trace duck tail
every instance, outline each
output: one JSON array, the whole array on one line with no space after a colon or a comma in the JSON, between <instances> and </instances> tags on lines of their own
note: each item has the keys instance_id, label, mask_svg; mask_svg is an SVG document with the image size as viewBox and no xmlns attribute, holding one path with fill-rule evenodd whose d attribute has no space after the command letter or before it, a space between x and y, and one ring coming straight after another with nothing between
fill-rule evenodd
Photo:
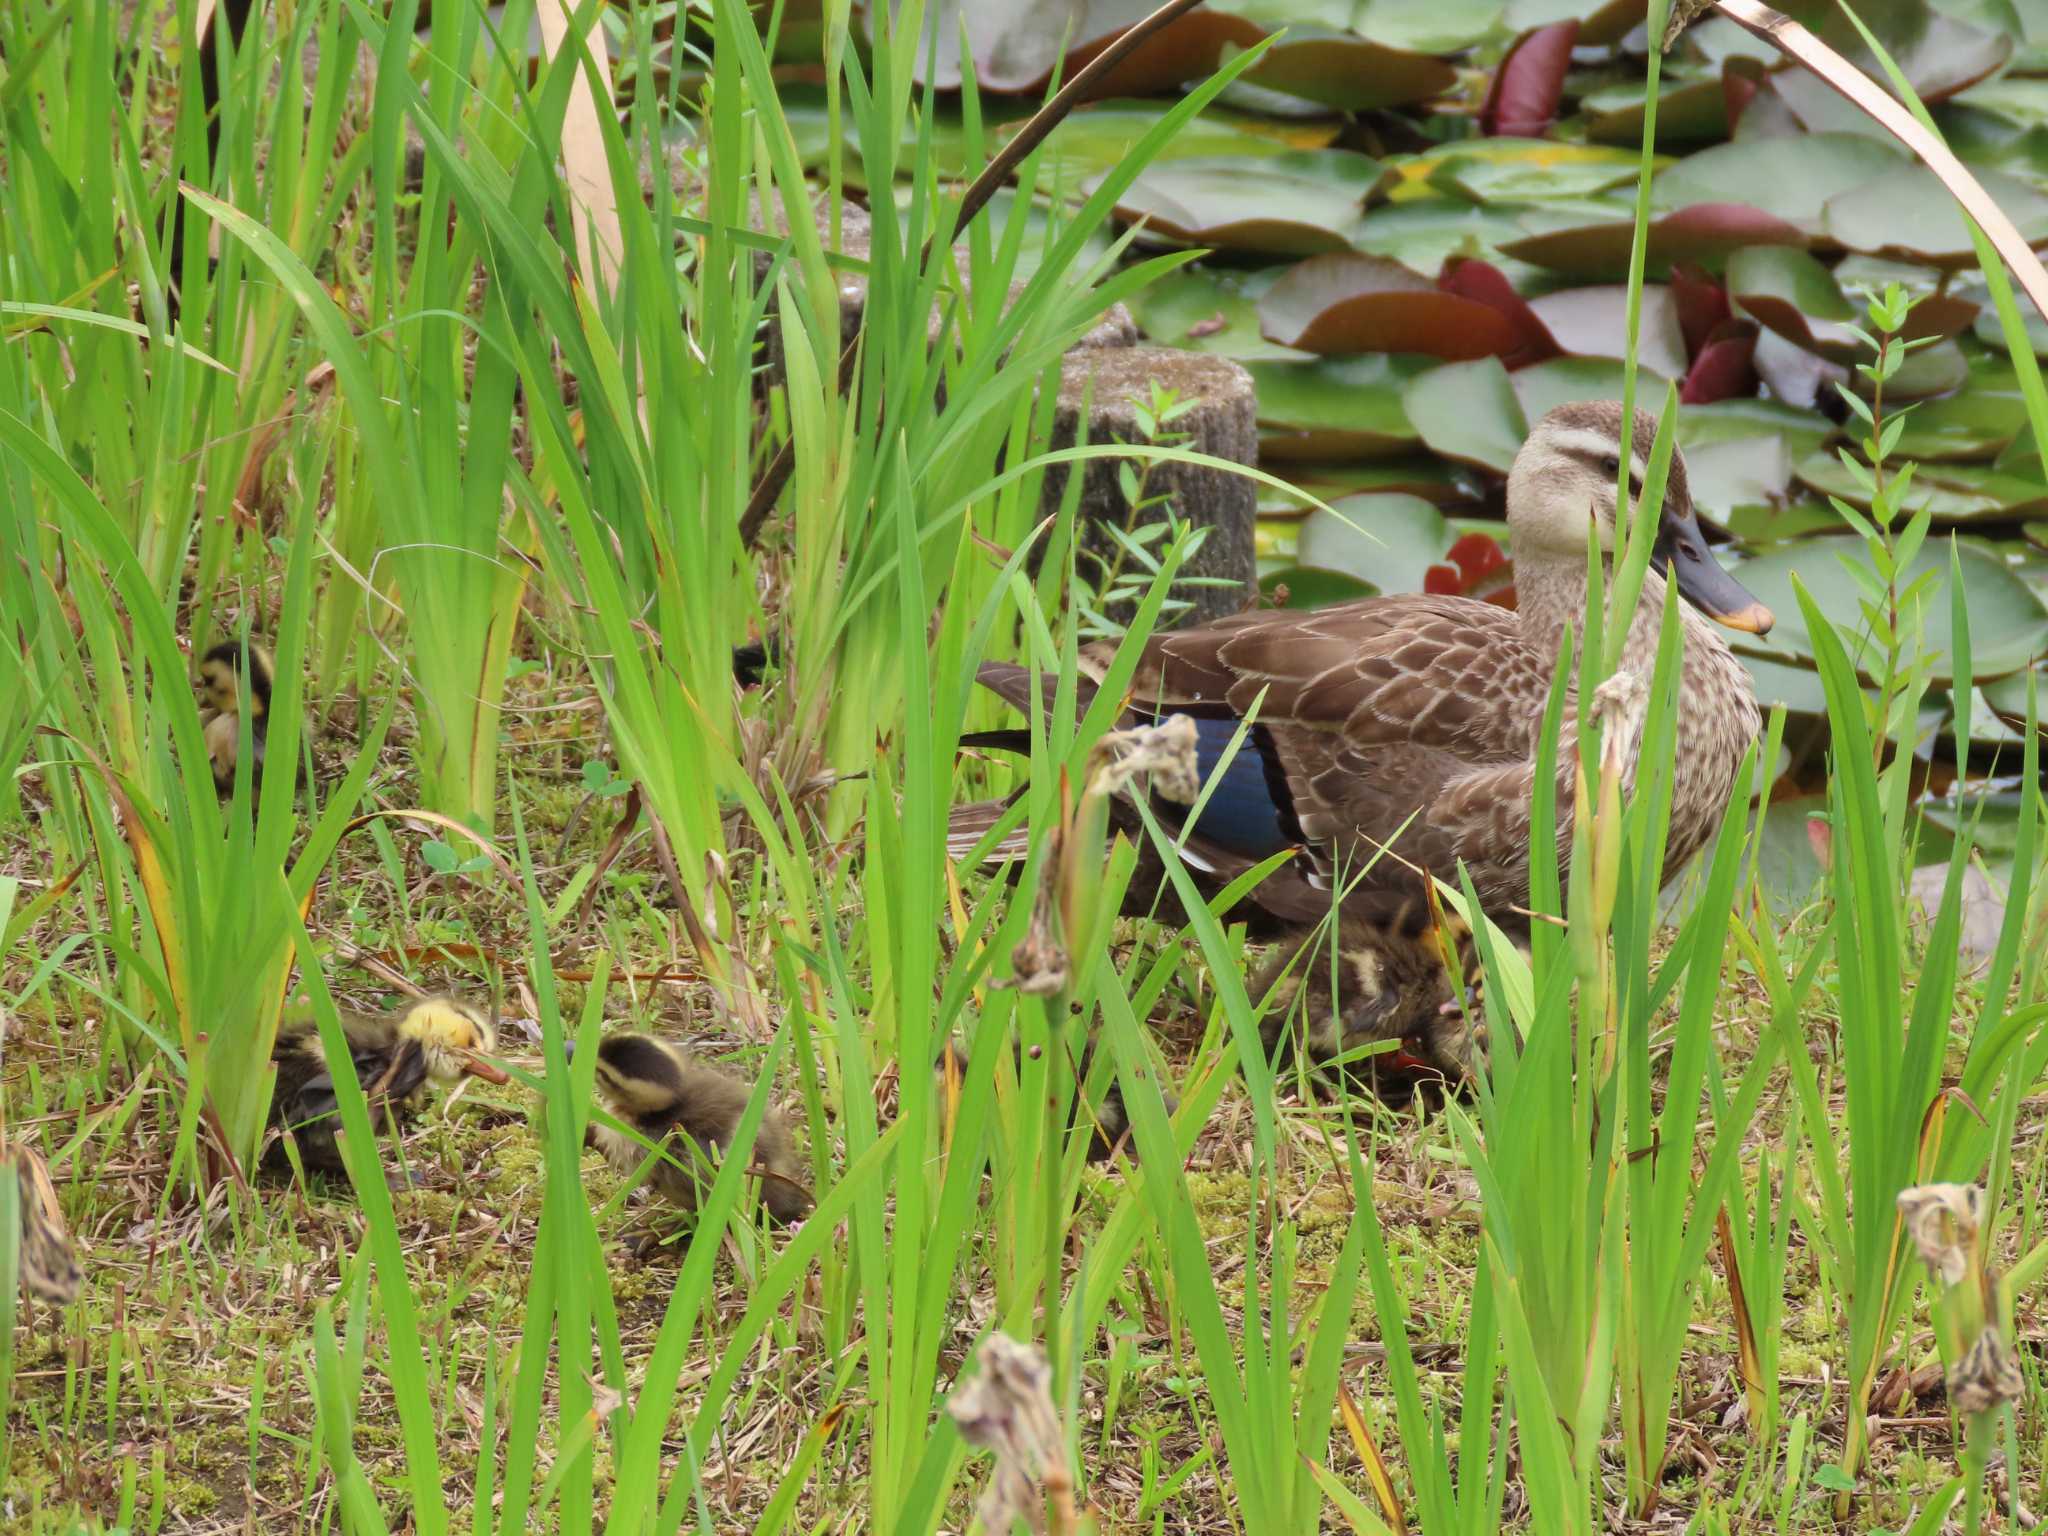
<instances>
[{"instance_id":1,"label":"duck tail","mask_svg":"<svg viewBox=\"0 0 2048 1536\"><path fill-rule=\"evenodd\" d=\"M972 857L1011 806L1009 799L999 799L967 803L954 807L949 814L947 841L949 858L957 861ZM1028 850L1029 827L1019 824L982 853L979 862L990 867L1006 865L1024 858Z\"/></svg>"}]
</instances>

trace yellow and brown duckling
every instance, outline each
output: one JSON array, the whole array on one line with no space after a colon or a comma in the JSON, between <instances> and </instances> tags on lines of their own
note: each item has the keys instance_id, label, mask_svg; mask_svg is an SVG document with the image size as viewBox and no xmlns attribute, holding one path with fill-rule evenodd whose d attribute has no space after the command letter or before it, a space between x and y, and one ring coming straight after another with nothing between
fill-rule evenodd
<instances>
[{"instance_id":1,"label":"yellow and brown duckling","mask_svg":"<svg viewBox=\"0 0 2048 1536\"><path fill-rule=\"evenodd\" d=\"M475 1006L448 995L418 998L385 1015L339 1012L356 1074L377 1124L407 1119L417 1110L429 1086L452 1087L468 1075L503 1085L509 1077L485 1057L496 1050L496 1032L489 1018ZM310 1014L288 1018L281 1026L272 1052L277 1071L271 1110L272 1124L290 1133L306 1168L344 1175L337 1094L324 1043Z\"/></svg>"},{"instance_id":2,"label":"yellow and brown duckling","mask_svg":"<svg viewBox=\"0 0 2048 1536\"><path fill-rule=\"evenodd\" d=\"M75 1300L84 1277L72 1238L41 1155L24 1144L0 1147L0 1177L4 1177L6 1164L13 1165L20 1195L19 1289L60 1307Z\"/></svg>"},{"instance_id":3,"label":"yellow and brown duckling","mask_svg":"<svg viewBox=\"0 0 2048 1536\"><path fill-rule=\"evenodd\" d=\"M746 1084L692 1058L669 1042L641 1033L619 1033L604 1038L598 1046L594 1081L598 1106L666 1155L653 1164L647 1185L679 1211L692 1214L716 1174L716 1163L731 1146L752 1093ZM758 1122L749 1167L760 1179L763 1206L778 1223L801 1221L813 1208L785 1119L770 1107ZM634 1172L649 1155L640 1141L593 1121L586 1132L586 1144L598 1150L622 1173Z\"/></svg>"},{"instance_id":4,"label":"yellow and brown duckling","mask_svg":"<svg viewBox=\"0 0 2048 1536\"><path fill-rule=\"evenodd\" d=\"M1119 1151L1135 1162L1138 1156L1120 1078L1113 1075L1094 1105L1087 1103L1085 1087L1093 1065L1096 1040L1092 1037L1082 1042L1074 1062L1076 1091L1069 1126L1077 1125L1085 1115L1091 1127L1087 1160L1092 1163L1106 1162ZM949 1039L942 1045L933 1067L943 1095L947 1076L951 1072L956 1090L968 1067L969 1057L962 1044ZM1179 1109L1178 1095L1163 1080L1159 1085L1167 1113L1171 1115ZM1021 1065L1022 1046L1017 1045Z\"/></svg>"},{"instance_id":5,"label":"yellow and brown duckling","mask_svg":"<svg viewBox=\"0 0 2048 1536\"><path fill-rule=\"evenodd\" d=\"M244 645L239 641L223 641L207 651L200 663L198 689L204 709L203 733L218 793L231 794L240 747L242 717L247 716L250 744L250 783L260 784L264 761L275 667L270 653L252 641L246 646L247 674L244 678Z\"/></svg>"}]
</instances>

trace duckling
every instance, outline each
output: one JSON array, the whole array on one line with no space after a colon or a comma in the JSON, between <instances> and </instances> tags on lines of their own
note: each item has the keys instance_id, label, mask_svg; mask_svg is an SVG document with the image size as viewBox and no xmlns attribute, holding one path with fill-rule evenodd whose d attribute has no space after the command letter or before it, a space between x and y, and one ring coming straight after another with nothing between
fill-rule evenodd
<instances>
[{"instance_id":1,"label":"duckling","mask_svg":"<svg viewBox=\"0 0 2048 1536\"><path fill-rule=\"evenodd\" d=\"M419 998L386 1015L368 1015L342 1010L340 1019L357 1075L374 1116L404 1119L415 1110L430 1082L447 1088L465 1075L504 1085L510 1078L480 1054L496 1051L496 1032L490 1021L477 1007L448 995ZM291 1133L306 1167L337 1175L347 1172L339 1141L338 1099L318 1027L309 1015L286 1019L272 1050L277 1073L271 1108L271 1123Z\"/></svg>"},{"instance_id":2,"label":"duckling","mask_svg":"<svg viewBox=\"0 0 2048 1536\"><path fill-rule=\"evenodd\" d=\"M1099 1102L1090 1109L1082 1092L1091 1071L1097 1041L1092 1037L1081 1044L1074 1066L1077 1091L1072 1110L1075 1119L1087 1114L1092 1127L1087 1160L1092 1163L1108 1161L1116 1151L1122 1150L1135 1162L1138 1156L1120 1080L1113 1075ZM949 1039L942 1045L933 1069L943 1093L949 1069L957 1086L968 1068L968 1055L963 1046ZM1179 1109L1178 1095L1162 1081L1159 1086L1169 1116ZM1021 1042L1017 1047L1021 1061Z\"/></svg>"},{"instance_id":3,"label":"duckling","mask_svg":"<svg viewBox=\"0 0 2048 1536\"><path fill-rule=\"evenodd\" d=\"M1479 967L1469 927L1448 911L1440 925L1343 919L1336 934L1333 977L1331 928L1326 923L1275 948L1251 990L1264 1004L1261 1031L1270 1058L1283 1063L1298 1051L1309 1062L1312 1083L1323 1092L1338 1086L1324 1065L1337 1057L1386 1040L1399 1042L1396 1050L1344 1064L1333 1076L1373 1093L1391 1106L1404 1105L1423 1082L1445 1087L1465 1081L1487 1045L1479 1005ZM1457 991L1446 958L1446 944L1464 978L1470 1015L1457 1005Z\"/></svg>"},{"instance_id":4,"label":"duckling","mask_svg":"<svg viewBox=\"0 0 2048 1536\"><path fill-rule=\"evenodd\" d=\"M750 1097L749 1087L724 1073L692 1059L674 1045L647 1034L621 1032L600 1041L594 1083L600 1107L668 1155L651 1168L648 1185L680 1211L692 1214L715 1172L711 1166L732 1143ZM796 1223L813 1209L784 1117L770 1108L759 1122L751 1154L751 1170L761 1176L763 1205L777 1222ZM622 1173L632 1173L647 1158L647 1148L631 1137L593 1121L586 1131L586 1144L598 1150Z\"/></svg>"},{"instance_id":5,"label":"duckling","mask_svg":"<svg viewBox=\"0 0 2048 1536\"><path fill-rule=\"evenodd\" d=\"M199 690L204 705L212 712L204 721L204 737L218 793L231 794L240 740L240 719L244 706L243 671L244 646L237 641L224 641L209 649L199 664ZM269 652L251 641L247 647L247 709L251 747L251 784L261 784L275 664Z\"/></svg>"},{"instance_id":6,"label":"duckling","mask_svg":"<svg viewBox=\"0 0 2048 1536\"><path fill-rule=\"evenodd\" d=\"M12 1163L20 1188L20 1285L23 1291L60 1306L75 1300L83 1277L73 1242L42 1157L27 1145L17 1144L0 1150L0 1167Z\"/></svg>"}]
</instances>

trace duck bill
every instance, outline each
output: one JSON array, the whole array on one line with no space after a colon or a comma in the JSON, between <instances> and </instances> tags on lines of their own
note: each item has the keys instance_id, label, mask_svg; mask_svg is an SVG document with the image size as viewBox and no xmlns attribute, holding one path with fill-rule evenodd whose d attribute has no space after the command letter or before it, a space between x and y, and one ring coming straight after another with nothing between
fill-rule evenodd
<instances>
[{"instance_id":1,"label":"duck bill","mask_svg":"<svg viewBox=\"0 0 2048 1536\"><path fill-rule=\"evenodd\" d=\"M462 1067L463 1072L493 1084L504 1085L510 1082L508 1074L494 1064L480 1057L471 1056L464 1059Z\"/></svg>"},{"instance_id":2,"label":"duck bill","mask_svg":"<svg viewBox=\"0 0 2048 1536\"><path fill-rule=\"evenodd\" d=\"M1759 635L1767 634L1775 622L1771 612L1716 562L1706 543L1695 517L1689 512L1665 515L1651 559L1657 570L1675 582L1680 594L1707 616L1732 629Z\"/></svg>"}]
</instances>

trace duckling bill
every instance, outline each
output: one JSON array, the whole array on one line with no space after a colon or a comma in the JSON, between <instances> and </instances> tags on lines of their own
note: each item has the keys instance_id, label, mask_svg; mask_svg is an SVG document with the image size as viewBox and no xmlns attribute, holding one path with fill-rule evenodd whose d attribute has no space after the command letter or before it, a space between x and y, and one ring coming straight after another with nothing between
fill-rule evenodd
<instances>
[{"instance_id":1,"label":"duckling bill","mask_svg":"<svg viewBox=\"0 0 2048 1536\"><path fill-rule=\"evenodd\" d=\"M467 1075L502 1084L510 1079L483 1056L496 1050L495 1030L487 1017L473 1005L447 995L420 998L387 1015L370 1015L341 1011L340 1020L359 1082L370 1105L373 1124L392 1118L402 1122L416 1112L430 1086L451 1087ZM288 1019L281 1027L272 1053L277 1072L271 1111L272 1124L291 1133L305 1167L331 1174L345 1174L337 1093L322 1038L311 1017Z\"/></svg>"},{"instance_id":2,"label":"duckling bill","mask_svg":"<svg viewBox=\"0 0 2048 1536\"><path fill-rule=\"evenodd\" d=\"M203 722L203 735L218 793L231 794L240 747L242 719L247 716L250 745L250 776L252 785L260 784L264 761L275 665L268 651L253 643L246 645L246 680L244 676L245 649L241 642L223 641L207 651L199 666L199 694L208 713Z\"/></svg>"},{"instance_id":3,"label":"duckling bill","mask_svg":"<svg viewBox=\"0 0 2048 1536\"><path fill-rule=\"evenodd\" d=\"M686 1055L681 1049L648 1034L623 1033L605 1037L597 1048L595 1086L598 1103L606 1112L667 1154L652 1165L648 1185L677 1210L693 1214L719 1160L732 1145L751 1095L747 1085ZM786 1120L770 1107L758 1123L750 1158L751 1169L760 1175L763 1205L776 1221L789 1224L805 1217L815 1204L804 1185ZM633 1173L648 1156L642 1142L593 1120L586 1133L586 1144L598 1149L621 1173Z\"/></svg>"}]
</instances>

